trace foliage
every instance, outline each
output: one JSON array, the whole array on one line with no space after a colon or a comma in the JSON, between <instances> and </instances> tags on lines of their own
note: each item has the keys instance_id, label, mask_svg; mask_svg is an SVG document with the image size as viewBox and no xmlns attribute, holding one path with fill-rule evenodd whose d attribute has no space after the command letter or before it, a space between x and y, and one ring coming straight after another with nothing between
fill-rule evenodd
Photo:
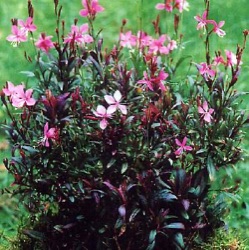
<instances>
[{"instance_id":1,"label":"foliage","mask_svg":"<svg viewBox=\"0 0 249 250\"><path fill-rule=\"evenodd\" d=\"M196 249L201 250L215 250L213 249L222 250L244 250L248 249L247 246L248 245L246 241L239 235L234 231L230 231L222 229L216 230L213 236L209 238L207 242L193 249L194 250Z\"/></svg>"},{"instance_id":2,"label":"foliage","mask_svg":"<svg viewBox=\"0 0 249 250\"><path fill-rule=\"evenodd\" d=\"M244 93L238 93L234 88L239 76L248 31L244 31L244 42L242 47L238 46L235 54L228 50L224 53L211 48L210 40L214 35L223 36L222 24L209 19L209 1L205 1L205 10L202 16L197 15L198 29L205 29L205 62L190 62L186 77L179 68L188 58L177 56L183 49L183 43L178 24L184 7L175 1L174 12L167 14L174 27L172 35L162 33L160 13L153 23L155 32L153 36L140 31L136 36L126 29L124 19L119 42L110 49L103 49L103 41L94 29L96 14L104 9L95 1L83 1L82 17L88 19L88 24L79 25L76 20L67 36L64 21L60 22L61 8L55 0L55 12L57 19L56 35L53 43L52 37L42 33L34 43L37 53L35 71L23 71L36 84L34 89L28 89L22 84L16 86L8 82L2 92L1 99L9 118L5 126L11 145L11 157L4 160L5 166L14 177L15 190L31 215L31 226L22 232L31 239L32 244L40 244L47 249L160 249L163 244L166 249L191 249L194 243L203 240L214 229L223 225L222 218L225 211L224 195L232 195L224 191L214 195L210 191L210 185L219 169L235 164L241 159L241 128L248 121L238 106L238 98ZM16 44L26 41L28 32L34 38L35 27L32 22L33 8L29 0L29 18L24 22L13 20L12 33L7 39ZM167 8L162 3L157 9ZM26 54L28 61L33 60Z\"/></svg>"}]
</instances>

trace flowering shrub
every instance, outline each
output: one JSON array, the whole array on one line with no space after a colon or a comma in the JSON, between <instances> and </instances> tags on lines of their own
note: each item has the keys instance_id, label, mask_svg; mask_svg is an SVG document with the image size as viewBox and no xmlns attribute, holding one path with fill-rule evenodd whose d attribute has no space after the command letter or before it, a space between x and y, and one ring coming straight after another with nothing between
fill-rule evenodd
<instances>
[{"instance_id":1,"label":"flowering shrub","mask_svg":"<svg viewBox=\"0 0 249 250\"><path fill-rule=\"evenodd\" d=\"M118 43L110 49L103 50L103 42L93 25L95 19L104 9L97 0L82 0L83 9L79 13L83 24L74 23L67 35L64 21L56 29L56 37L42 33L35 37L36 27L33 23L33 7L29 0L29 18L25 21L13 19L12 32L6 39L16 45L28 41L29 34L35 39L34 44L37 50L35 71L27 73L37 82L30 90L23 83L18 85L8 82L2 91L1 97L10 121L5 126L11 145L12 157L4 161L6 167L15 178L16 193L20 193L20 199L26 206L34 223L32 228L25 229L24 233L47 249L188 249L214 229L222 225L223 206L218 194L210 198L210 184L218 170L239 161L241 157L241 129L246 120L238 105L240 94L234 88L239 76L246 39L248 32L244 32L244 45L238 47L235 54L228 50L223 53L210 48L209 41L213 35L225 36L224 21L217 22L209 19L209 1L205 1L205 9L203 15L196 15L197 29L206 33L204 62L191 63L191 73L183 78L180 72L180 66L183 59L175 60L174 53L182 50L182 40L177 31L181 12L190 7L185 0L166 1L155 6L159 14L165 11L173 17L175 34L169 35L161 32L159 15L154 23L155 35L149 34L141 30L134 34L130 31L125 31L125 21L121 30ZM56 14L59 21L61 11L58 1L54 0Z\"/></svg>"}]
</instances>

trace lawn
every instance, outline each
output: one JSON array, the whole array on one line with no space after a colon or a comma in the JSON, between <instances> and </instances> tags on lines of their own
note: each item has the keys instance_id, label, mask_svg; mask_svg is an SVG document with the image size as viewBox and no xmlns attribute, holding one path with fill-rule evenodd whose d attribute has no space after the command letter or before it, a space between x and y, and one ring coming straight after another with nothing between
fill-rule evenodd
<instances>
[{"instance_id":1,"label":"lawn","mask_svg":"<svg viewBox=\"0 0 249 250\"><path fill-rule=\"evenodd\" d=\"M123 18L128 20L126 30L133 30L142 29L149 32L153 30L152 21L156 18L157 11L153 9L158 0L149 1L141 0L120 0L114 1L100 0L101 5L105 7L106 11L102 13L97 17L95 27L96 31L103 29L101 35L105 38L104 42L104 46L108 47L118 40L118 35ZM11 25L10 18L16 18L25 19L27 15L26 1L10 0L1 2L0 37L0 87L4 86L6 81L10 81L14 83L26 82L28 81L22 71L26 71L32 69L33 65L26 61L23 55L25 49L31 57L34 53L34 48L24 43L18 47L12 47L10 43L4 39L10 33ZM244 128L245 138L243 142L244 154L244 161L234 168L230 170L230 178L225 180L230 186L237 185L236 193L239 195L236 200L231 200L228 209L230 211L229 215L226 219L228 226L237 230L242 234L244 238L249 238L249 170L248 166L249 162L248 154L249 148L249 129ZM248 0L240 0L238 5L238 0L222 1L211 0L211 17L218 21L225 20L226 22L223 28L227 34L224 38L214 38L212 43L215 47L219 47L221 51L228 49L236 53L236 48L237 44L241 44L243 39L243 30L249 29L248 8ZM190 6L190 10L184 13L181 24L185 48L182 52L182 56L190 56L194 62L201 62L205 61L200 52L204 50L204 43L202 48L196 45L197 39L202 39L199 37L200 32L196 31L196 22L193 17L198 14L202 14L203 10L203 1L189 0ZM1 236L1 232L10 237L15 234L19 219L23 213L19 213L16 200L7 195L0 197L0 241L5 239ZM35 10L34 21L38 27L38 32L46 32L47 35L54 34L53 28L55 21L53 17L54 13L52 0L32 0ZM62 19L66 21L66 27L69 31L73 19L78 18L80 23L86 21L78 15L79 11L82 7L80 0L61 0L60 2L63 6L62 15ZM249 65L249 48L244 55L242 69L242 74L237 86L238 90L243 91L248 91ZM0 163L0 187L4 188L9 186L13 179L3 169L3 165ZM215 180L214 188L222 188L223 172ZM8 154L8 150L3 143L4 147L0 147L0 155L1 161ZM241 107L248 110L248 103L249 97L245 97ZM3 123L5 118L4 111L0 105L0 122ZM5 140L3 128L0 133L0 143ZM166 24L162 32L171 32ZM181 70L185 71L189 64L183 64ZM31 85L32 81L27 83Z\"/></svg>"}]
</instances>

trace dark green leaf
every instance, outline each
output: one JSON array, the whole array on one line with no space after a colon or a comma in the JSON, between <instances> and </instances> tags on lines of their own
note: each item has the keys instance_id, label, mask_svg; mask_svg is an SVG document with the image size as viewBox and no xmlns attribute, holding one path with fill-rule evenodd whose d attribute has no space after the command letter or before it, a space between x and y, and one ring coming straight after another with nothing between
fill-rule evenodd
<instances>
[{"instance_id":1,"label":"dark green leaf","mask_svg":"<svg viewBox=\"0 0 249 250\"><path fill-rule=\"evenodd\" d=\"M160 199L158 200L169 202L177 199L177 197L173 194L169 192L170 191L165 189L160 191L159 191L156 197L154 197Z\"/></svg>"},{"instance_id":2,"label":"dark green leaf","mask_svg":"<svg viewBox=\"0 0 249 250\"><path fill-rule=\"evenodd\" d=\"M215 174L216 172L212 157L209 155L208 154L207 161L207 168L209 175L210 180L213 181L215 178Z\"/></svg>"},{"instance_id":3,"label":"dark green leaf","mask_svg":"<svg viewBox=\"0 0 249 250\"><path fill-rule=\"evenodd\" d=\"M40 232L33 230L23 230L23 233L32 238L38 240L42 241L44 238L44 234Z\"/></svg>"},{"instance_id":4,"label":"dark green leaf","mask_svg":"<svg viewBox=\"0 0 249 250\"><path fill-rule=\"evenodd\" d=\"M135 209L134 210L131 214L129 218L129 222L132 222L136 216L141 210L142 209L137 208Z\"/></svg>"},{"instance_id":5,"label":"dark green leaf","mask_svg":"<svg viewBox=\"0 0 249 250\"><path fill-rule=\"evenodd\" d=\"M26 151L30 152L31 153L35 153L40 151L30 146L22 146L21 148L25 150Z\"/></svg>"},{"instance_id":6,"label":"dark green leaf","mask_svg":"<svg viewBox=\"0 0 249 250\"><path fill-rule=\"evenodd\" d=\"M69 196L69 200L73 203L75 200L74 196Z\"/></svg>"},{"instance_id":7,"label":"dark green leaf","mask_svg":"<svg viewBox=\"0 0 249 250\"><path fill-rule=\"evenodd\" d=\"M184 224L179 222L174 222L176 223L172 223L165 226L162 228L173 229L183 229L184 231L185 227Z\"/></svg>"},{"instance_id":8,"label":"dark green leaf","mask_svg":"<svg viewBox=\"0 0 249 250\"><path fill-rule=\"evenodd\" d=\"M186 174L185 170L181 169L180 169L176 171L175 182L175 184L177 188L178 192L184 188L186 178Z\"/></svg>"},{"instance_id":9,"label":"dark green leaf","mask_svg":"<svg viewBox=\"0 0 249 250\"><path fill-rule=\"evenodd\" d=\"M177 233L174 238L175 243L179 250L180 249L184 249L184 244L183 235L181 233Z\"/></svg>"},{"instance_id":10,"label":"dark green leaf","mask_svg":"<svg viewBox=\"0 0 249 250\"><path fill-rule=\"evenodd\" d=\"M121 174L124 174L128 168L128 163L123 163L122 166L121 170Z\"/></svg>"}]
</instances>

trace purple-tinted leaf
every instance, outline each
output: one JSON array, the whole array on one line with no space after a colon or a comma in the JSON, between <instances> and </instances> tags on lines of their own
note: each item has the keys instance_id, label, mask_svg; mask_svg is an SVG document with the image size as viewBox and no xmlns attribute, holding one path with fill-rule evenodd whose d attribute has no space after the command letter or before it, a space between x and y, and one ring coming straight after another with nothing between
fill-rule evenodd
<instances>
[{"instance_id":1,"label":"purple-tinted leaf","mask_svg":"<svg viewBox=\"0 0 249 250\"><path fill-rule=\"evenodd\" d=\"M183 199L182 202L183 205L185 210L187 211L188 210L190 205L190 201L186 199Z\"/></svg>"},{"instance_id":2,"label":"purple-tinted leaf","mask_svg":"<svg viewBox=\"0 0 249 250\"><path fill-rule=\"evenodd\" d=\"M195 224L192 228L193 229L201 229L207 226L207 224L203 223L199 223Z\"/></svg>"},{"instance_id":3,"label":"purple-tinted leaf","mask_svg":"<svg viewBox=\"0 0 249 250\"><path fill-rule=\"evenodd\" d=\"M126 215L126 210L125 205L121 205L118 209L118 211L120 215L120 216L124 218Z\"/></svg>"},{"instance_id":4,"label":"purple-tinted leaf","mask_svg":"<svg viewBox=\"0 0 249 250\"><path fill-rule=\"evenodd\" d=\"M77 224L75 223L70 223L68 224L64 226L63 225L63 229L69 229L75 226Z\"/></svg>"},{"instance_id":5,"label":"purple-tinted leaf","mask_svg":"<svg viewBox=\"0 0 249 250\"><path fill-rule=\"evenodd\" d=\"M105 184L109 189L113 191L117 191L117 188L113 186L110 182L106 181L102 183Z\"/></svg>"}]
</instances>

